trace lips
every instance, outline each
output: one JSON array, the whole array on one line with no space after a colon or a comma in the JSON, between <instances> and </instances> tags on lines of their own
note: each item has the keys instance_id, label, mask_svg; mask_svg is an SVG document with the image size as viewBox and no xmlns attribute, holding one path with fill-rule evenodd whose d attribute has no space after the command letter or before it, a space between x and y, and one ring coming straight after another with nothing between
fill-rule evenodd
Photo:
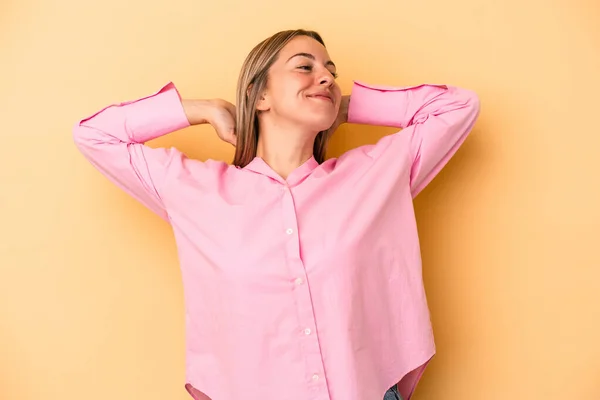
<instances>
[{"instance_id":1,"label":"lips","mask_svg":"<svg viewBox=\"0 0 600 400\"><path fill-rule=\"evenodd\" d=\"M332 97L329 93L325 92L319 92L321 93L317 93L307 96L309 97L326 101L333 102L333 98Z\"/></svg>"}]
</instances>

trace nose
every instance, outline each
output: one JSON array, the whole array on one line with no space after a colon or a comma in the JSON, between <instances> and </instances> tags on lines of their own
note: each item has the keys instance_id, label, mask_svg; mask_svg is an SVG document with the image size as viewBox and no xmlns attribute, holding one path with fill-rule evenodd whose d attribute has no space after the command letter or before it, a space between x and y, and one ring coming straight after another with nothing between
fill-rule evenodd
<instances>
[{"instance_id":1,"label":"nose","mask_svg":"<svg viewBox=\"0 0 600 400\"><path fill-rule=\"evenodd\" d=\"M320 85L330 86L332 84L333 80L329 78L325 77L322 78L320 82Z\"/></svg>"},{"instance_id":2,"label":"nose","mask_svg":"<svg viewBox=\"0 0 600 400\"><path fill-rule=\"evenodd\" d=\"M334 81L333 77L331 73L328 69L324 68L320 71L319 76L319 84L321 85L330 86Z\"/></svg>"}]
</instances>

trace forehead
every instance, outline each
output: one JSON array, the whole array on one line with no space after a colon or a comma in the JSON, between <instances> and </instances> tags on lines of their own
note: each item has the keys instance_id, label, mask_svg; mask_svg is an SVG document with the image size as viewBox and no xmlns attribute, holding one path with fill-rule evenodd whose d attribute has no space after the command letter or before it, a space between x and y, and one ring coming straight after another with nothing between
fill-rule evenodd
<instances>
[{"instance_id":1,"label":"forehead","mask_svg":"<svg viewBox=\"0 0 600 400\"><path fill-rule=\"evenodd\" d=\"M313 55L317 60L325 62L330 60L329 55L325 47L315 39L307 36L298 36L293 39L284 46L280 53L280 61L285 62L291 57L299 53L308 53Z\"/></svg>"}]
</instances>

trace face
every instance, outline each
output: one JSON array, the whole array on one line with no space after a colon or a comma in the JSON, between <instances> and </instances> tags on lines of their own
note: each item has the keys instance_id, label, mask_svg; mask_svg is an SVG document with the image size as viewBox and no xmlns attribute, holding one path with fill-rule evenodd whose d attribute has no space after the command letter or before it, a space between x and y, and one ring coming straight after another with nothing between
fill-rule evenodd
<instances>
[{"instance_id":1,"label":"face","mask_svg":"<svg viewBox=\"0 0 600 400\"><path fill-rule=\"evenodd\" d=\"M257 107L260 111L267 112L277 120L304 126L308 130L317 132L329 129L336 119L340 104L341 96L341 90L335 80L336 76L336 68L331 60L325 47L317 41L307 36L298 36L290 41L280 52L278 58L269 71L267 88L262 99L258 102Z\"/></svg>"}]
</instances>

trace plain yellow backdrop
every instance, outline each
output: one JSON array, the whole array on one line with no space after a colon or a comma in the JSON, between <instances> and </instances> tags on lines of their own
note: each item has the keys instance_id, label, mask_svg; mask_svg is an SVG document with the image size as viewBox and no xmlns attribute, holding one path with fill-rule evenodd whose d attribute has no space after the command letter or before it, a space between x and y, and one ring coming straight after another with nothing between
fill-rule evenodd
<instances>
[{"instance_id":1,"label":"plain yellow backdrop","mask_svg":"<svg viewBox=\"0 0 600 400\"><path fill-rule=\"evenodd\" d=\"M74 1L3 0L0 9L0 400L130 400L184 400L184 344L182 291L174 243L168 226L102 177L76 152L70 130L75 121L111 103L145 96L172 79L185 97L220 97L233 101L238 70L247 52L259 41L278 30L302 27L320 31L339 69L341 86L347 94L353 79L379 84L447 83L474 89L481 96L482 114L470 138L444 171L415 201L423 249L424 274L439 351L418 388L415 400L600 399L600 154L600 75L600 4L591 0L525 1L521 0L391 1L287 1L177 0L161 2L134 0ZM150 145L176 145L193 157L232 160L232 147L219 141L210 126L183 129ZM333 157L354 146L375 142L387 129L347 125L337 132L328 154Z\"/></svg>"}]
</instances>

